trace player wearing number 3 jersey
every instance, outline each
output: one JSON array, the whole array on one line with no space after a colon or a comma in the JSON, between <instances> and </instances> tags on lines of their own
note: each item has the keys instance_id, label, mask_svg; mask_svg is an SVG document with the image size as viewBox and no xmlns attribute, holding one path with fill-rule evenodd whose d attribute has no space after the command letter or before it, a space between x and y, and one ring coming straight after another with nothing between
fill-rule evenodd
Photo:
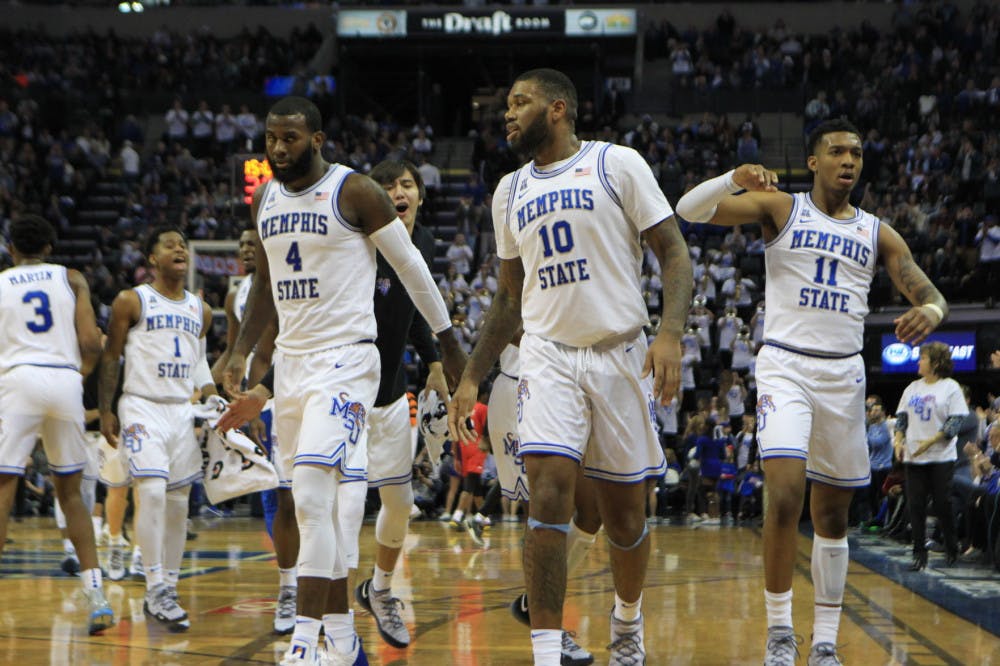
<instances>
[{"instance_id":1,"label":"player wearing number 3 jersey","mask_svg":"<svg viewBox=\"0 0 1000 666\"><path fill-rule=\"evenodd\" d=\"M840 663L835 649L848 562L846 537L848 510L855 489L869 484L869 465L864 424L865 369L861 355L864 318L868 311L867 298L877 259L882 260L892 281L914 306L896 320L896 334L902 342L918 343L940 324L948 309L945 300L917 265L898 233L848 201L862 172L862 134L845 120L823 122L809 135L807 163L815 178L811 192L793 196L776 190L777 175L759 165L746 165L695 187L678 202L677 213L688 221L730 225L761 223L766 247L767 309L764 326L764 345L758 357L758 435L768 492L764 528L765 596L769 631L765 664L776 666L794 663L797 653L791 613L791 589L798 519L801 513L806 478L813 480L810 509L815 531L812 554L815 599L810 666Z\"/></svg>"}]
</instances>

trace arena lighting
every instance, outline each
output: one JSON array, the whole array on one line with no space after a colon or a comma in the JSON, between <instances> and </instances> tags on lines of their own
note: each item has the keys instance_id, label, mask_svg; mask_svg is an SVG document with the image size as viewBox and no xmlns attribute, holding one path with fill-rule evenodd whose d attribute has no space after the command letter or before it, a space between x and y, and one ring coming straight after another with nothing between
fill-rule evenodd
<instances>
[{"instance_id":1,"label":"arena lighting","mask_svg":"<svg viewBox=\"0 0 1000 666\"><path fill-rule=\"evenodd\" d=\"M118 4L118 9L120 13L142 13L145 8L142 3L137 1L127 2L123 1Z\"/></svg>"}]
</instances>

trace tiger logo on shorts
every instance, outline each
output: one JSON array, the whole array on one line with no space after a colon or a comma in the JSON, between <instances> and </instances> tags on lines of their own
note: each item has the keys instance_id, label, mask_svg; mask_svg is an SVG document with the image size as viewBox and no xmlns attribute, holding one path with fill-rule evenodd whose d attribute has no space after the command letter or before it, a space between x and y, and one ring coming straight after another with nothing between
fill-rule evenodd
<instances>
[{"instance_id":1,"label":"tiger logo on shorts","mask_svg":"<svg viewBox=\"0 0 1000 666\"><path fill-rule=\"evenodd\" d=\"M340 415L345 426L350 432L348 440L352 445L357 444L364 427L366 419L366 410L360 402L350 401L348 393L341 393L338 397L334 397L330 415Z\"/></svg>"},{"instance_id":2,"label":"tiger logo on shorts","mask_svg":"<svg viewBox=\"0 0 1000 666\"><path fill-rule=\"evenodd\" d=\"M528 385L528 380L525 378L521 378L518 384L517 391L517 404L516 408L517 414L517 420L519 424L522 421L523 407L523 402L531 397Z\"/></svg>"},{"instance_id":3,"label":"tiger logo on shorts","mask_svg":"<svg viewBox=\"0 0 1000 666\"><path fill-rule=\"evenodd\" d=\"M776 411L776 407L770 394L763 394L759 396L756 409L758 425L758 432L763 431L766 426L766 417L768 413Z\"/></svg>"},{"instance_id":4,"label":"tiger logo on shorts","mask_svg":"<svg viewBox=\"0 0 1000 666\"><path fill-rule=\"evenodd\" d=\"M141 450L143 441L149 438L148 432L144 425L140 423L135 423L123 429L121 434L121 438L125 446L133 453L137 453Z\"/></svg>"}]
</instances>

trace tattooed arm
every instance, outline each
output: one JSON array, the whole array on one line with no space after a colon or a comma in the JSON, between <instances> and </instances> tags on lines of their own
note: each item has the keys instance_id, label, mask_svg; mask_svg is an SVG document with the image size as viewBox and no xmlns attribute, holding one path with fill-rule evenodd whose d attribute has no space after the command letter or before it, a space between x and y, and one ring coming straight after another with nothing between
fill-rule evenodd
<instances>
[{"instance_id":1,"label":"tattooed arm","mask_svg":"<svg viewBox=\"0 0 1000 666\"><path fill-rule=\"evenodd\" d=\"M882 224L879 229L878 252L883 258L888 273L894 284L913 306L906 312L894 320L896 327L896 336L903 342L917 345L939 326L948 313L948 305L943 296L913 259L911 252L902 237L888 225Z\"/></svg>"}]
</instances>

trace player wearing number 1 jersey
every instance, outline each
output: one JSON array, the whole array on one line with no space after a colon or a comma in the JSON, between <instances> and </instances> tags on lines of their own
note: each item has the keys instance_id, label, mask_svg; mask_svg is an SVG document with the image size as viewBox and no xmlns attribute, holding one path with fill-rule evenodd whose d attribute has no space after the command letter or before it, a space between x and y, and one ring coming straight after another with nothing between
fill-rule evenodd
<instances>
[{"instance_id":1,"label":"player wearing number 1 jersey","mask_svg":"<svg viewBox=\"0 0 1000 666\"><path fill-rule=\"evenodd\" d=\"M120 292L113 303L100 375L99 394L102 433L112 446L124 446L133 487L140 500L141 520L136 519L135 536L141 548L147 589L144 604L145 612L175 632L189 628L187 613L178 604L176 587L185 544L188 501L191 484L201 476L202 456L195 438L191 397L203 381L195 371L204 360L202 340L211 324L211 311L201 298L183 289L189 258L186 240L178 229L162 226L151 230L145 245L146 256L155 276L153 282ZM123 394L114 413L112 404L120 373L119 358L124 354Z\"/></svg>"},{"instance_id":2,"label":"player wearing number 1 jersey","mask_svg":"<svg viewBox=\"0 0 1000 666\"><path fill-rule=\"evenodd\" d=\"M53 476L56 495L66 519L68 535L78 554L81 578L90 608L90 634L100 631L114 624L113 614L103 594L92 523L80 491L83 470L89 460L84 435L83 378L92 371L100 353L100 333L96 325L87 282L79 272L45 262L56 240L52 226L44 218L26 214L10 223L10 249L15 266L0 273L0 554L6 541L7 523L18 482L40 434Z\"/></svg>"},{"instance_id":3,"label":"player wearing number 1 jersey","mask_svg":"<svg viewBox=\"0 0 1000 666\"><path fill-rule=\"evenodd\" d=\"M768 620L765 665L793 664L797 655L791 608L793 566L797 555L796 534L807 478L813 480L810 509L815 531L812 559L815 604L810 666L840 664L835 648L848 563L847 525L848 509L855 489L869 483L869 465L864 424L865 372L861 351L868 292L879 256L892 280L914 307L896 319L896 334L902 342L919 343L943 320L947 309L946 301L914 261L899 233L850 203L849 198L863 167L861 133L844 119L822 123L809 135L807 165L814 174L812 191L794 196L776 190L777 175L759 165L746 165L691 189L678 203L677 212L687 220L733 226L754 223L762 224L767 278L764 341L757 364L759 442L768 491L764 528L765 598ZM731 196L743 188L749 191L740 196Z\"/></svg>"},{"instance_id":4,"label":"player wearing number 1 jersey","mask_svg":"<svg viewBox=\"0 0 1000 666\"><path fill-rule=\"evenodd\" d=\"M453 333L445 304L426 265L384 189L374 181L341 165L326 163L319 151L325 140L319 110L305 98L288 97L276 102L267 116L265 136L268 159L276 178L255 192L251 210L263 246L240 331L224 375L228 392L238 394L247 355L268 323L276 316L279 324L275 358L275 430L284 473L290 472L300 538L298 569L298 616L284 664L317 664L324 659L317 639L321 626L325 632L327 658L337 664L365 663L348 607L345 556L348 549L336 510L345 484L367 479L366 421L376 399L379 382L379 357L374 342L377 334L372 297L376 283L376 248L385 258L441 343L445 375L455 380L464 361Z\"/></svg>"},{"instance_id":5,"label":"player wearing number 1 jersey","mask_svg":"<svg viewBox=\"0 0 1000 666\"><path fill-rule=\"evenodd\" d=\"M453 438L468 441L472 436L464 422L475 404L478 386L523 320L517 402L520 449L532 493L524 556L533 651L536 666L561 663L562 613L566 581L566 549L579 467L592 479L609 544L616 596L612 620L611 664L645 663L641 596L649 553L645 516L646 479L663 474L666 464L651 421L653 400L673 397L680 381L681 333L693 285L691 261L670 207L643 159L632 149L594 141L580 141L575 135L577 100L574 84L558 70L540 69L521 74L510 89L505 117L510 144L533 160L501 180L493 199L498 255L501 259L499 288L448 414ZM663 326L648 350L643 328L649 321L639 285L642 260L641 240L647 241L662 266L664 285Z\"/></svg>"}]
</instances>

